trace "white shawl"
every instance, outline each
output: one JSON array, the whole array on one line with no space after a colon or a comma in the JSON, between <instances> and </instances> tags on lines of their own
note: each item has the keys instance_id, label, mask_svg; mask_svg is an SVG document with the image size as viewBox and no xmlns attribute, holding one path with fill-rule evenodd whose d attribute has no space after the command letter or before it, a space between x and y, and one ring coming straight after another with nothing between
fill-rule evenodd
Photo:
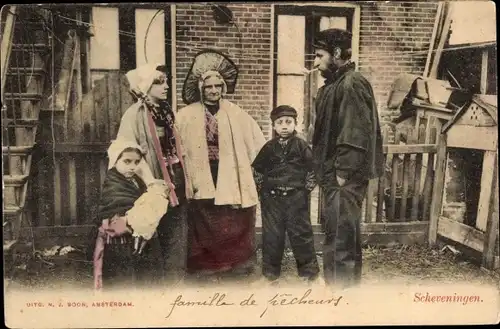
<instances>
[{"instance_id":1,"label":"white shawl","mask_svg":"<svg viewBox=\"0 0 500 329\"><path fill-rule=\"evenodd\" d=\"M193 195L188 195L188 198L199 199L215 199L215 205L231 205L246 208L258 204L258 197L252 171L251 164L265 142L264 136L258 125L253 118L238 106L226 100L221 100L219 110L215 117L218 123L219 147L219 163L217 188L214 186L209 164L205 125L205 108L201 102L197 102L183 108L177 113L176 118L177 127L184 150L186 169L188 173L188 179L192 187Z\"/></svg>"}]
</instances>

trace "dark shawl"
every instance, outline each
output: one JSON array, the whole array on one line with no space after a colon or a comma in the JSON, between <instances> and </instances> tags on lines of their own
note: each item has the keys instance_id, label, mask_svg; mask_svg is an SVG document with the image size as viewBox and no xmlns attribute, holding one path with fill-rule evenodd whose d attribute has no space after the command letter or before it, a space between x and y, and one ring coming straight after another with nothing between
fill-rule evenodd
<instances>
[{"instance_id":1,"label":"dark shawl","mask_svg":"<svg viewBox=\"0 0 500 329\"><path fill-rule=\"evenodd\" d=\"M360 73L355 71L355 63L350 63L338 70L327 80L325 85L318 92L316 103L316 119L313 138L313 153L315 166L320 184L327 185L334 179L336 175L346 179L367 180L381 176L383 172L383 159L382 138L379 123L377 107L374 94L371 85Z\"/></svg>"},{"instance_id":2,"label":"dark shawl","mask_svg":"<svg viewBox=\"0 0 500 329\"><path fill-rule=\"evenodd\" d=\"M127 211L133 207L135 201L145 192L147 188L143 181L139 177L135 176L132 178L138 183L139 188L131 181L118 172L115 168L111 168L108 172L104 181L101 193L101 196L98 209L98 226L100 226L103 219L110 218L116 215L124 216Z\"/></svg>"},{"instance_id":3,"label":"dark shawl","mask_svg":"<svg viewBox=\"0 0 500 329\"><path fill-rule=\"evenodd\" d=\"M113 216L118 215L123 216L127 211L133 207L134 203L147 189L145 183L137 176L132 177L138 183L139 188L132 182L121 174L113 167L108 171L102 187L98 208L98 214L94 221L94 225L88 234L87 257L88 260L92 260L96 243L96 239L98 235L98 230L104 219L111 219Z\"/></svg>"}]
</instances>

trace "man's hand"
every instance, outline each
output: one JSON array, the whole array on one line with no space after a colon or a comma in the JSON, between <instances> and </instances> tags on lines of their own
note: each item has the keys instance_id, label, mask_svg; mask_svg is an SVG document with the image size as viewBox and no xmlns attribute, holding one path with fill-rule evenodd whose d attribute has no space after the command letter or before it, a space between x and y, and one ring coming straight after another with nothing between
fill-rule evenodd
<instances>
[{"instance_id":1,"label":"man's hand","mask_svg":"<svg viewBox=\"0 0 500 329\"><path fill-rule=\"evenodd\" d=\"M338 185L342 187L343 186L345 185L346 181L347 180L338 176L336 176Z\"/></svg>"}]
</instances>

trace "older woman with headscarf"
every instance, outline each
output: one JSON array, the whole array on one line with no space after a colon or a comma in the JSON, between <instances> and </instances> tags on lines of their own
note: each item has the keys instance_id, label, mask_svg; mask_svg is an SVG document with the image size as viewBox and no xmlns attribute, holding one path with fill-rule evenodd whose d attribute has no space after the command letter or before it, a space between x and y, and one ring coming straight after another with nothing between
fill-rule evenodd
<instances>
[{"instance_id":1,"label":"older woman with headscarf","mask_svg":"<svg viewBox=\"0 0 500 329\"><path fill-rule=\"evenodd\" d=\"M184 149L188 181L193 193L187 197L192 199L189 206L188 225L188 271L192 273L218 275L224 272L245 274L253 271L255 250L254 235L256 208L258 197L252 173L251 163L265 142L261 129L252 117L235 104L223 98L229 89L234 90L237 74L236 66L225 56L213 51L204 51L197 55L184 84L183 93L184 102L189 104L177 113L177 124Z\"/></svg>"},{"instance_id":2,"label":"older woman with headscarf","mask_svg":"<svg viewBox=\"0 0 500 329\"><path fill-rule=\"evenodd\" d=\"M127 73L131 92L137 100L124 114L121 120L117 138L132 140L138 143L146 152L138 172L146 183L158 179L163 179L170 188L168 212L161 220L157 229L164 257L167 278L178 281L183 278L185 272L187 247L186 196L187 190L182 151L180 140L175 127L175 116L167 101L168 81L164 66L158 65L145 65Z\"/></svg>"}]
</instances>

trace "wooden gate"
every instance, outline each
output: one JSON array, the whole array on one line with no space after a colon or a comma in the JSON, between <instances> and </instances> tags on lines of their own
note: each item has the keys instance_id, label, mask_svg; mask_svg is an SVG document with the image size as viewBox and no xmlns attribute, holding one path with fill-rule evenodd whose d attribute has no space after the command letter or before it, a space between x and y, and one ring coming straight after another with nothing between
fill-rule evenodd
<instances>
[{"instance_id":1,"label":"wooden gate","mask_svg":"<svg viewBox=\"0 0 500 329\"><path fill-rule=\"evenodd\" d=\"M443 127L437 147L436 177L432 201L429 231L429 244L435 245L439 237L445 238L482 254L482 265L490 270L499 266L498 247L498 228L499 224L498 201L498 143L496 94L493 101L484 100L485 96L476 95L471 105L455 114L454 118ZM446 183L451 179L448 173L452 170L449 155L452 149L461 149L467 151L479 151L482 155L482 163L479 198L473 224L465 223L449 218L443 211L444 199L447 192Z\"/></svg>"}]
</instances>

